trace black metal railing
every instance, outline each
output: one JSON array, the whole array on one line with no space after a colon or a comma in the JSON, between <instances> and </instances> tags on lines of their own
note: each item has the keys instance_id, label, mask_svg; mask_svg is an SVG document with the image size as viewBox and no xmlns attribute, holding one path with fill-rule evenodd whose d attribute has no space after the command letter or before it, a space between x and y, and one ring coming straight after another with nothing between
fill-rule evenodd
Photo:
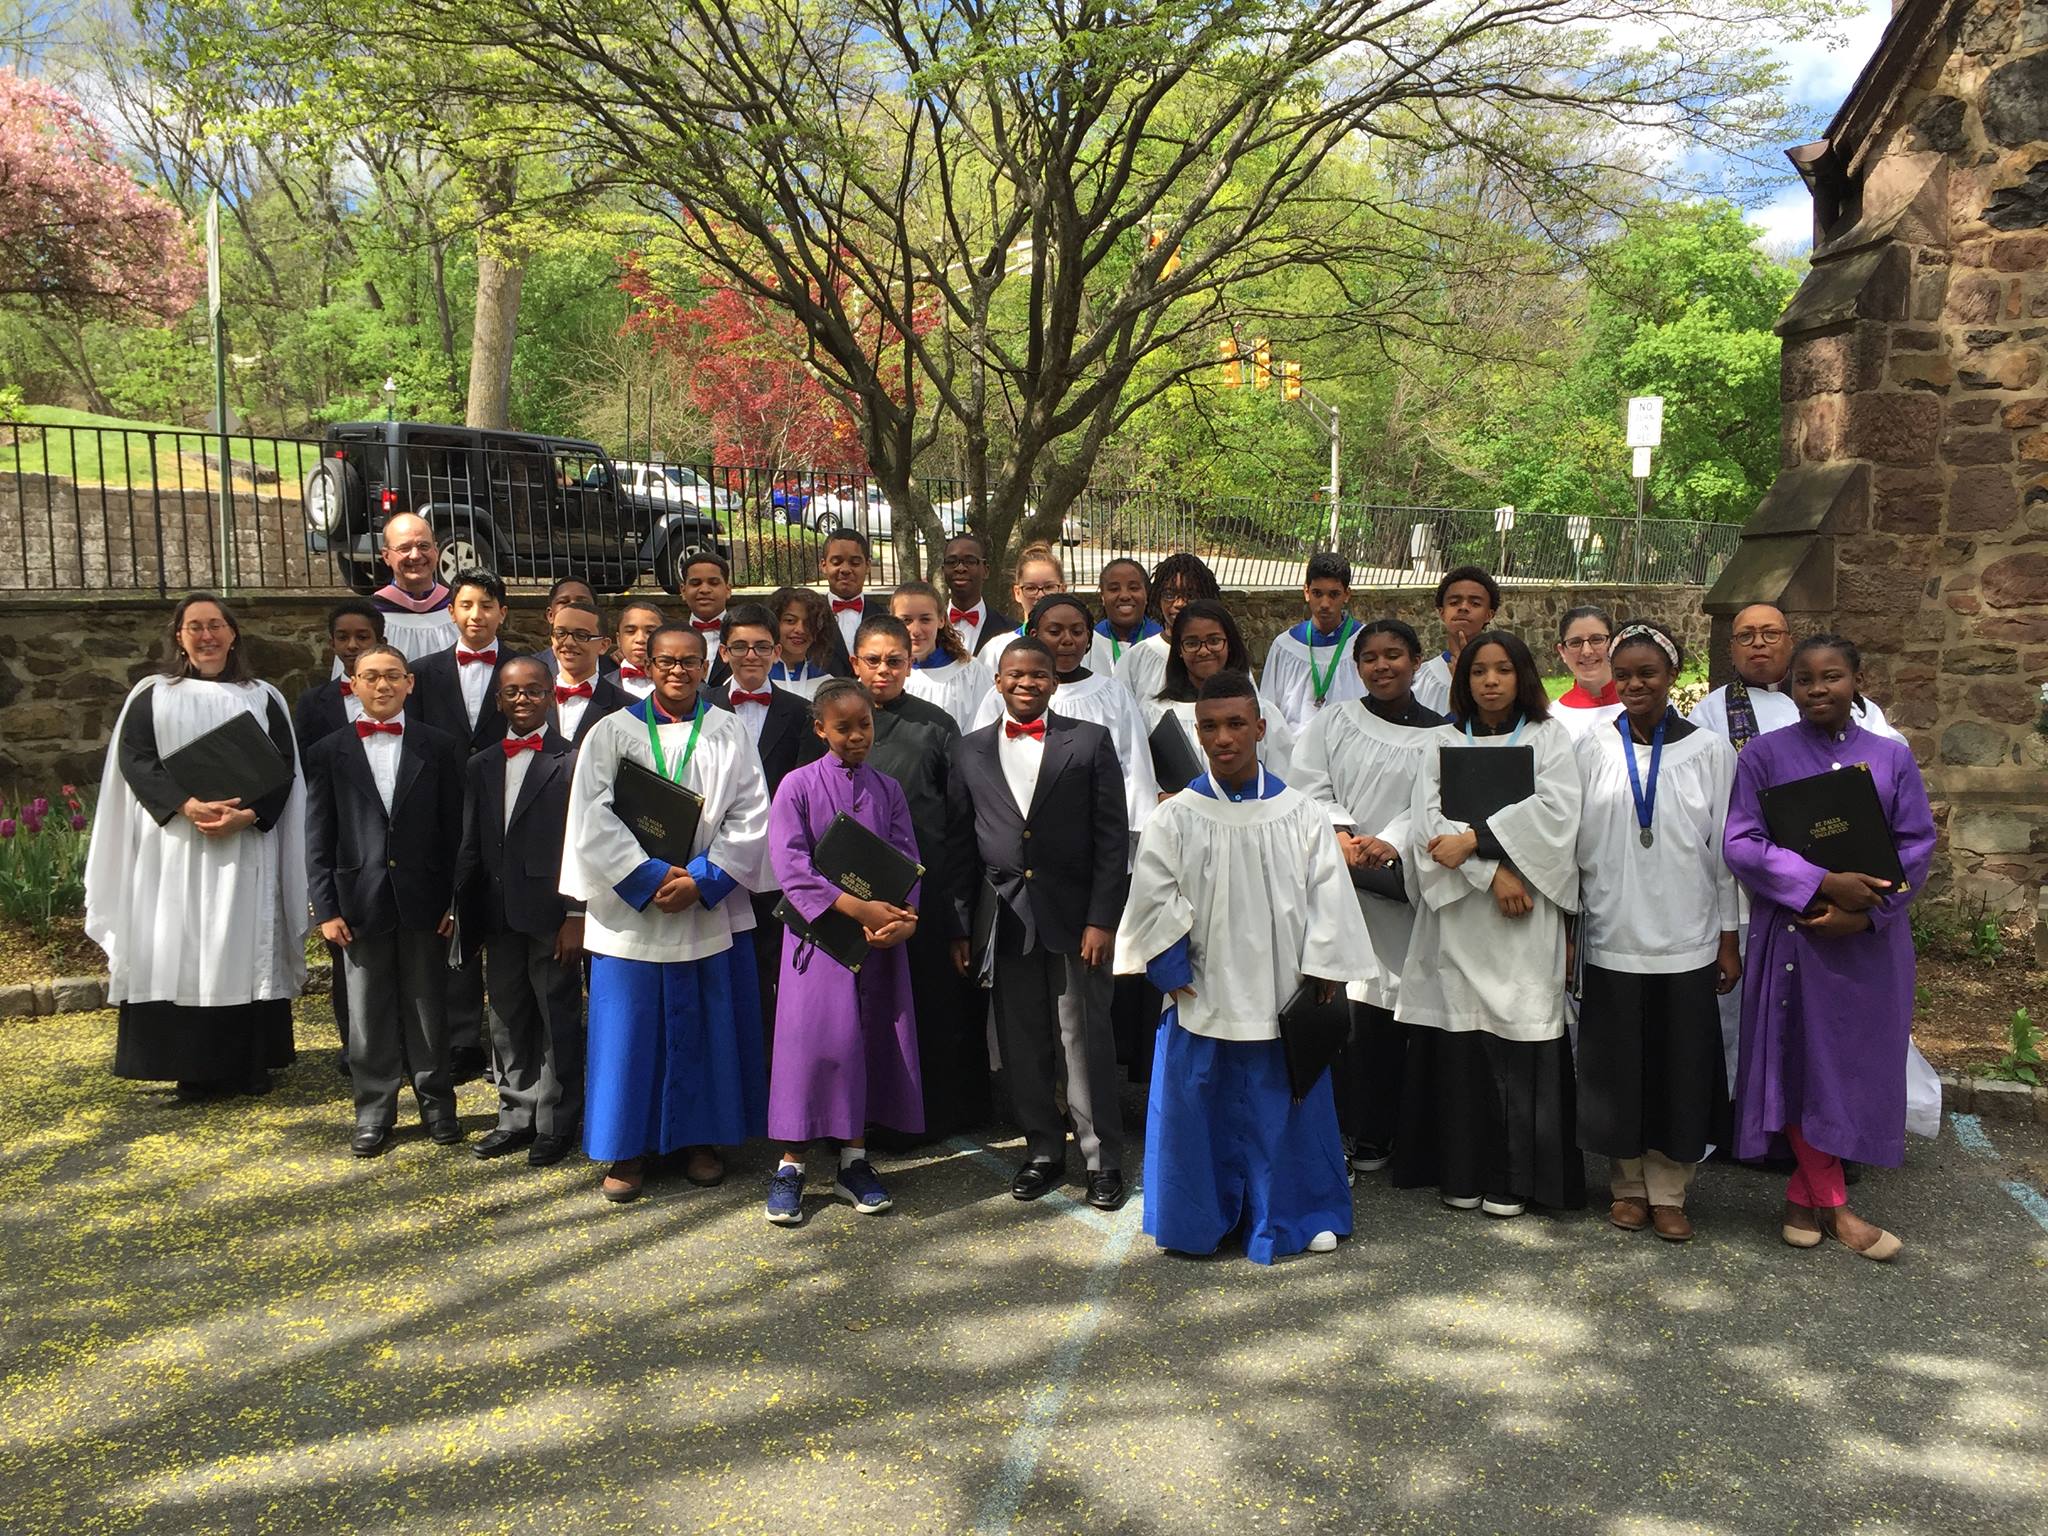
<instances>
[{"instance_id":1,"label":"black metal railing","mask_svg":"<svg viewBox=\"0 0 2048 1536\"><path fill-rule=\"evenodd\" d=\"M389 443L381 424L336 428L323 441L230 434L223 480L220 437L204 431L0 423L0 590L61 593L104 591L173 593L197 587L307 591L368 590L386 579L375 548L383 518L401 510L426 515L442 542L446 568L481 562L522 585L578 575L604 590L675 586L684 557L703 547L727 556L741 587L813 582L829 532L853 526L871 540L877 586L937 569L936 553L867 477L822 471L613 459L591 444L530 434L414 426ZM1509 582L1709 584L1734 551L1739 525L1340 502L1335 546L1351 560L1359 587L1432 585L1450 566L1477 562ZM1130 555L1150 565L1179 550L1200 554L1229 589L1294 588L1309 554L1331 547L1331 509L1326 498L1193 498L1137 487L1088 487L1068 510L1054 539L1074 585L1092 586L1107 560ZM963 480L919 478L942 536L974 527L973 501Z\"/></svg>"}]
</instances>

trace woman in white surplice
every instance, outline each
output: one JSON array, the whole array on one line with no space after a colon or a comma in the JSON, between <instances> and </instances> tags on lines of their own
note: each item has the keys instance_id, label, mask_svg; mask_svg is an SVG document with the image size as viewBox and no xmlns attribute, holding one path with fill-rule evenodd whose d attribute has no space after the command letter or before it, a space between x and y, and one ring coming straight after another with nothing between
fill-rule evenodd
<instances>
[{"instance_id":1,"label":"woman in white surplice","mask_svg":"<svg viewBox=\"0 0 2048 1536\"><path fill-rule=\"evenodd\" d=\"M236 619L217 598L198 593L181 600L172 614L166 665L132 689L117 722L103 775L86 873L86 931L109 958L110 1000L120 1008L114 1073L127 1078L176 1081L181 1098L268 1090L268 1071L293 1061L291 1002L304 985L308 909L303 824L304 790L285 701L275 688L250 677ZM163 759L239 713L254 715L293 772L288 785L252 805L201 801L177 785Z\"/></svg>"},{"instance_id":2,"label":"woman in white surplice","mask_svg":"<svg viewBox=\"0 0 2048 1536\"><path fill-rule=\"evenodd\" d=\"M1412 860L1419 903L1394 1017L1414 1026L1391 1172L1397 1187L1437 1186L1447 1206L1518 1217L1529 1199L1557 1209L1584 1205L1584 1177L1572 1113L1572 1062L1564 1025L1565 915L1578 907L1577 848L1581 794L1573 740L1553 718L1529 648L1511 633L1491 629L1475 637L1459 656L1449 700L1454 724L1433 731L1435 751L1425 750L1416 781L1405 859ZM1442 763L1446 754L1518 748L1533 759L1533 792L1470 824L1446 817L1442 804Z\"/></svg>"},{"instance_id":3,"label":"woman in white surplice","mask_svg":"<svg viewBox=\"0 0 2048 1536\"><path fill-rule=\"evenodd\" d=\"M1192 751L1196 747L1195 700L1207 679L1227 670L1251 674L1251 659L1236 620L1219 601L1195 598L1179 609L1169 631L1167 660L1158 690L1138 700L1148 738L1169 713L1177 719ZM1267 731L1257 750L1263 766L1286 782L1293 783L1293 757L1296 735L1284 714L1262 693L1258 700Z\"/></svg>"}]
</instances>

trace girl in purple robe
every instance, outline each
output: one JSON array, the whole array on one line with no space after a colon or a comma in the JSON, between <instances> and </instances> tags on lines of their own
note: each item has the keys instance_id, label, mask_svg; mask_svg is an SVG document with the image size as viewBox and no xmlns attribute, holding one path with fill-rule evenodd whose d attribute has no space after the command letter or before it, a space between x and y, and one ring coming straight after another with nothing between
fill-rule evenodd
<instances>
[{"instance_id":1,"label":"girl in purple robe","mask_svg":"<svg viewBox=\"0 0 2048 1536\"><path fill-rule=\"evenodd\" d=\"M1789 1149L1798 1166L1788 1186L1782 1236L1793 1247L1811 1248L1829 1234L1868 1259L1889 1260L1901 1250L1901 1240L1848 1210L1842 1160L1897 1167L1903 1160L1906 1046L1913 1006L1914 960L1906 908L1928 871L1935 834L1922 776L1908 746L1858 726L1860 654L1851 641L1822 634L1804 641L1793 656L1788 690L1802 710L1799 724L1754 738L1740 757L1725 832L1726 862L1752 896L1736 1094L1736 1156L1749 1160ZM1859 764L1869 768L1908 883L1901 893L1862 873L1830 873L1770 840L1759 804L1763 789Z\"/></svg>"},{"instance_id":2,"label":"girl in purple robe","mask_svg":"<svg viewBox=\"0 0 2048 1536\"><path fill-rule=\"evenodd\" d=\"M915 888L907 908L855 898L817 874L813 849L841 812L848 814L915 862L919 851L901 786L866 763L875 736L871 700L858 683L832 678L820 686L812 702L813 722L830 755L788 773L776 791L769 817L770 858L783 896L809 922L833 907L863 924L872 949L856 972L791 932L784 933L766 1132L786 1148L771 1180L766 1216L777 1225L801 1225L805 1146L818 1138L837 1142L839 1163L833 1192L863 1214L884 1211L892 1202L865 1155L866 1128L871 1122L912 1134L923 1130L922 1095L906 943L917 927Z\"/></svg>"}]
</instances>

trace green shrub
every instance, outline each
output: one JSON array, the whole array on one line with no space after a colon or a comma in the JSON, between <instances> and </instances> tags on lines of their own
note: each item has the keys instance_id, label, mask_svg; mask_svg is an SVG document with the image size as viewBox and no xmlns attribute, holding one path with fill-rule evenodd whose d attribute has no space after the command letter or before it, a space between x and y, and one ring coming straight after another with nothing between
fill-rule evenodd
<instances>
[{"instance_id":1,"label":"green shrub","mask_svg":"<svg viewBox=\"0 0 2048 1536\"><path fill-rule=\"evenodd\" d=\"M48 934L56 917L82 912L84 900L84 872L89 836L89 814L76 786L61 785L61 806L42 796L21 803L10 816L0 805L0 915L30 926L39 937Z\"/></svg>"}]
</instances>

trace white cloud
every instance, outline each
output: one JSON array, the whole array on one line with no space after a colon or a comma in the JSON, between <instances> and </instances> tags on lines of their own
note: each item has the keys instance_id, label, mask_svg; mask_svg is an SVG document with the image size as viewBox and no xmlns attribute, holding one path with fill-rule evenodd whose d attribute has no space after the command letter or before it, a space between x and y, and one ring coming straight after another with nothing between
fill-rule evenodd
<instances>
[{"instance_id":1,"label":"white cloud","mask_svg":"<svg viewBox=\"0 0 2048 1536\"><path fill-rule=\"evenodd\" d=\"M1803 252L1811 243L1812 219L1812 203L1804 187L1796 182L1792 188L1777 195L1768 202L1747 212L1748 221L1763 230L1763 247L1774 255L1787 256Z\"/></svg>"}]
</instances>

